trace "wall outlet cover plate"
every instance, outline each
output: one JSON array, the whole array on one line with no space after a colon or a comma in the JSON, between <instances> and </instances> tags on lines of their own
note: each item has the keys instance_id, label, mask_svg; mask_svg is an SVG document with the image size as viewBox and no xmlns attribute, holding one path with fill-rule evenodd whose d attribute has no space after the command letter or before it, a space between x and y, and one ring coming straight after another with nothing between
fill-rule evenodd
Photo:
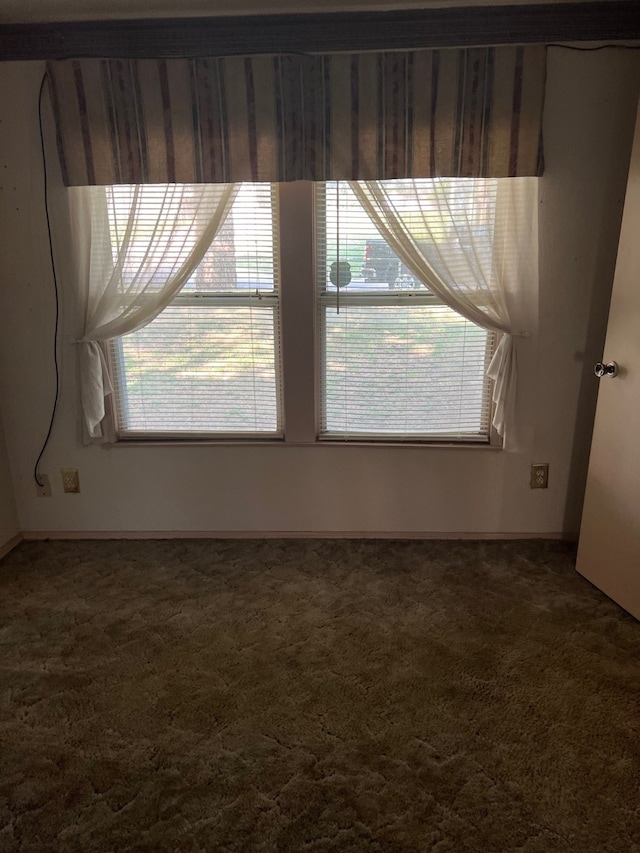
<instances>
[{"instance_id":1,"label":"wall outlet cover plate","mask_svg":"<svg viewBox=\"0 0 640 853\"><path fill-rule=\"evenodd\" d=\"M47 474L37 474L37 479L40 483L36 482L36 495L39 497L51 497L51 488L49 479ZM42 485L38 484L41 483Z\"/></svg>"},{"instance_id":2,"label":"wall outlet cover plate","mask_svg":"<svg viewBox=\"0 0 640 853\"><path fill-rule=\"evenodd\" d=\"M537 463L531 465L530 489L548 489L548 471L549 467L548 463Z\"/></svg>"},{"instance_id":3,"label":"wall outlet cover plate","mask_svg":"<svg viewBox=\"0 0 640 853\"><path fill-rule=\"evenodd\" d=\"M78 470L76 469L61 469L61 473L64 492L67 493L80 493L80 488Z\"/></svg>"}]
</instances>

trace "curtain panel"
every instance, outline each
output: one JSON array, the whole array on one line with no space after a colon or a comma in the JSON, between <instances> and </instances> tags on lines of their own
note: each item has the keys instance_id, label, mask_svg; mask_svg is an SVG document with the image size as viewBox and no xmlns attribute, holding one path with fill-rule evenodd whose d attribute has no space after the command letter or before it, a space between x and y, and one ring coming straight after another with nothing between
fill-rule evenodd
<instances>
[{"instance_id":1,"label":"curtain panel","mask_svg":"<svg viewBox=\"0 0 640 853\"><path fill-rule=\"evenodd\" d=\"M533 176L542 174L541 129L547 52L543 46L498 47L348 54L260 56L158 60L67 60L48 63L62 172L66 186L123 184L313 180L378 180L408 177L488 177Z\"/></svg>"},{"instance_id":2,"label":"curtain panel","mask_svg":"<svg viewBox=\"0 0 640 853\"><path fill-rule=\"evenodd\" d=\"M537 229L538 181L521 178L503 181L453 182L445 179L419 183L409 180L387 184L377 182L351 183L352 190L379 232L410 271L447 305L459 314L479 326L503 334L487 373L494 380L493 397L495 405L492 423L499 435L504 436L507 423L512 417L516 393L516 345L513 338L529 337L535 325L535 307L538 284L538 238Z\"/></svg>"},{"instance_id":3,"label":"curtain panel","mask_svg":"<svg viewBox=\"0 0 640 853\"><path fill-rule=\"evenodd\" d=\"M76 342L79 346L81 395L86 437L92 440L103 438L102 423L105 414L105 397L114 391L100 343L130 333L146 326L166 308L194 272L228 215L237 192L235 185L150 187L84 187L71 190L69 197L77 264L77 292L84 319L82 335Z\"/></svg>"}]
</instances>

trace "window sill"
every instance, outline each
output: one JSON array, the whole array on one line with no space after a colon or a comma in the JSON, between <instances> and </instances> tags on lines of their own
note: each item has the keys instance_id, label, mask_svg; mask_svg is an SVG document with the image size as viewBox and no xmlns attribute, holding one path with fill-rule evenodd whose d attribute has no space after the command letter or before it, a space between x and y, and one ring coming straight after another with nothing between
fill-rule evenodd
<instances>
[{"instance_id":1,"label":"window sill","mask_svg":"<svg viewBox=\"0 0 640 853\"><path fill-rule=\"evenodd\" d=\"M504 445L485 442L446 442L416 441L408 442L345 440L288 441L281 439L250 440L182 439L148 439L124 439L114 442L106 442L100 445L104 449L154 447L253 447L285 447L373 448L384 449L395 448L451 450L501 451Z\"/></svg>"}]
</instances>

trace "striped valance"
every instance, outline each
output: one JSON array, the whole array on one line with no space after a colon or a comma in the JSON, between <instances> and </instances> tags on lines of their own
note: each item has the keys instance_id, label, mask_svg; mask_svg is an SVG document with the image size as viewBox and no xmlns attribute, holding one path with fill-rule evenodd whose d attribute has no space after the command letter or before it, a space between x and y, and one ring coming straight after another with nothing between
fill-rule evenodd
<instances>
[{"instance_id":1,"label":"striped valance","mask_svg":"<svg viewBox=\"0 0 640 853\"><path fill-rule=\"evenodd\" d=\"M541 174L540 138L545 76L545 49L533 46L302 56L266 56L157 60L68 60L49 63L49 70L62 169L66 185L130 183L276 181L450 176L469 177L503 177Z\"/></svg>"}]
</instances>

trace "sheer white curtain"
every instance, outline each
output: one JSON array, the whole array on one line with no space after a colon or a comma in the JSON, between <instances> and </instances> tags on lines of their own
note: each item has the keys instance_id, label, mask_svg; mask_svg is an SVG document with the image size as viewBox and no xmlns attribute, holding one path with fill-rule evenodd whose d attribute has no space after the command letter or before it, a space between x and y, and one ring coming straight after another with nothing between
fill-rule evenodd
<instances>
[{"instance_id":1,"label":"sheer white curtain","mask_svg":"<svg viewBox=\"0 0 640 853\"><path fill-rule=\"evenodd\" d=\"M105 398L113 389L100 343L136 331L151 322L171 301L191 277L227 216L236 194L238 185L151 185L76 187L69 189L73 232L78 263L78 289L83 318L83 331L79 338L82 409L89 438L97 439L102 436L101 422L105 414Z\"/></svg>"},{"instance_id":2,"label":"sheer white curtain","mask_svg":"<svg viewBox=\"0 0 640 853\"><path fill-rule=\"evenodd\" d=\"M515 399L516 377L516 349L514 338L529 335L535 328L538 278L537 223L537 182L534 178L473 179L442 179L351 182L351 187L381 235L415 276L447 305L473 323L503 335L487 372L494 381L494 427L502 436Z\"/></svg>"}]
</instances>

